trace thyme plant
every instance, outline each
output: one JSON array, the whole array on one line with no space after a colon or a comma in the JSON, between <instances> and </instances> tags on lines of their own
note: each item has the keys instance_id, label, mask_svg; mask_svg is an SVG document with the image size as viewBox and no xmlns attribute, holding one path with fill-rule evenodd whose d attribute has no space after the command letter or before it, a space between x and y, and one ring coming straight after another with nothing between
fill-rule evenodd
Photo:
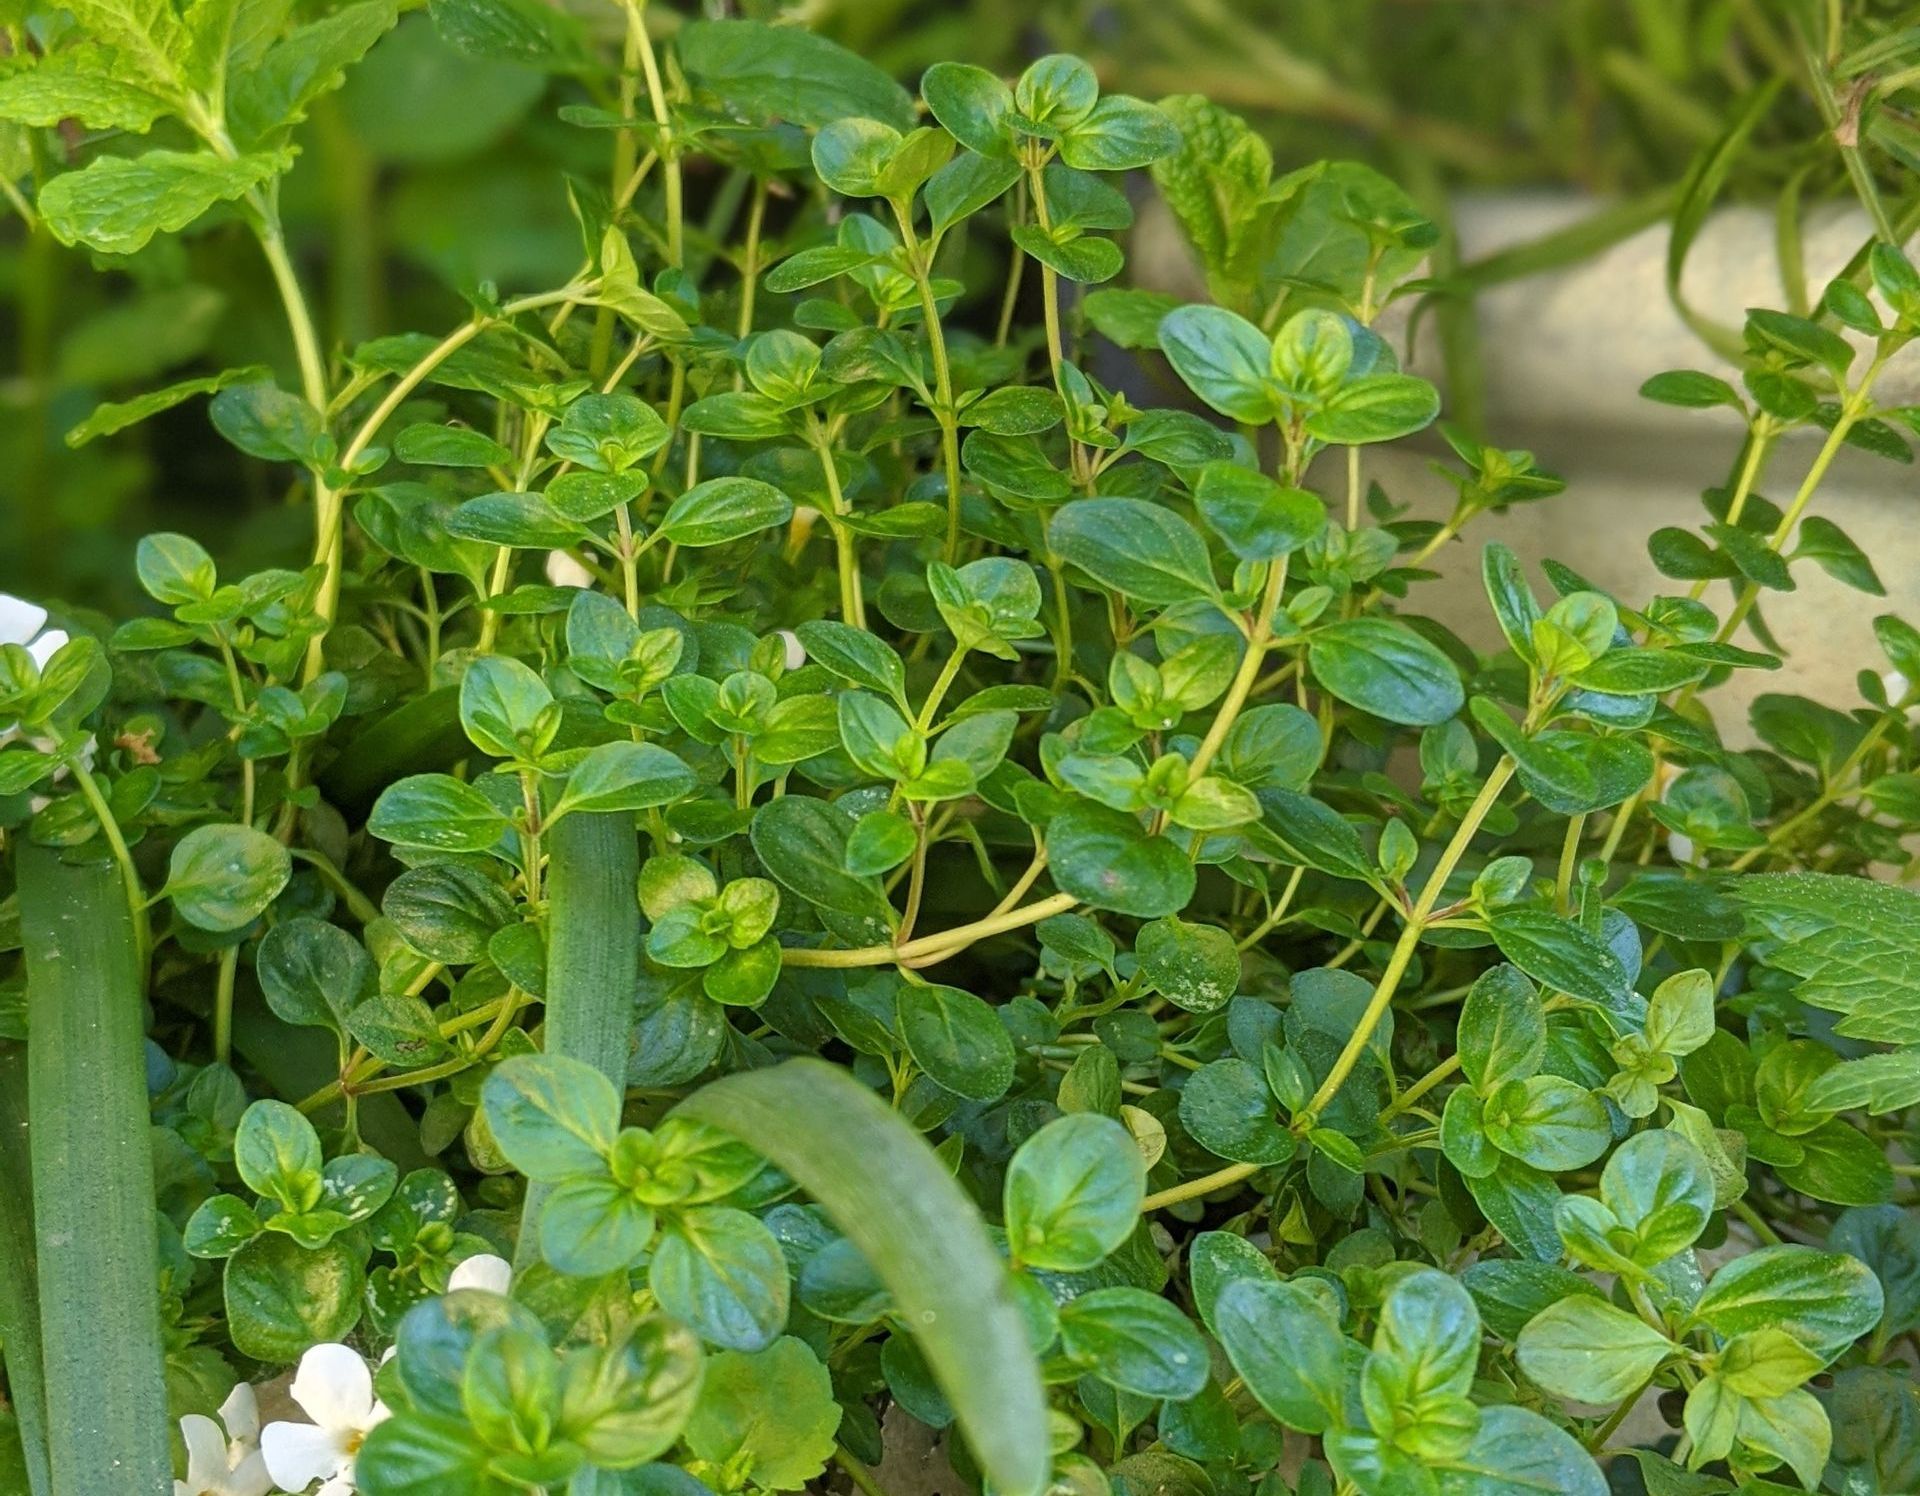
<instances>
[{"instance_id":1,"label":"thyme plant","mask_svg":"<svg viewBox=\"0 0 1920 1496\"><path fill-rule=\"evenodd\" d=\"M1652 535L1658 596L1610 596L1567 558L1529 572L1481 521L1563 487L1535 458L1437 423L1442 402L1374 323L1420 280L1436 231L1405 193L1352 163L1286 164L1225 109L1107 93L1083 61L1046 55L1013 79L943 62L913 92L804 29L625 8L584 17L529 0L432 0L432 23L460 50L572 80L560 122L605 160L569 185L581 257L563 286L467 289L464 315L347 347L328 336L277 210L308 112L396 23L393 0L300 11L249 0L72 0L13 25L0 105L53 164L28 209L49 233L132 275L182 232L252 236L285 301L290 377L232 369L95 410L68 437L89 442L189 400L311 518L311 549L273 570L225 576L202 539L150 534L131 557L153 609L124 621L0 600L0 1033L0 1311L15 1488L46 1496L323 1490L330 1496L886 1491L875 1467L916 1435L983 1491L1455 1496L1650 1493L1911 1492L1920 1478L1920 1241L1907 1116L1920 1097L1920 902L1909 889L1920 631L1889 613L1851 708L1769 693L1733 722L1713 688L1781 662L1763 607L1814 567L1878 596L1876 568L1816 503L1844 446L1905 462L1920 416L1877 390L1920 326L1920 276L1893 241L1874 242L1807 314L1753 310L1731 376L1679 370L1647 385L1729 452L1701 523ZM1209 277L1203 304L1120 285L1135 194L1163 193ZM1456 495L1443 520L1418 519L1370 474L1370 447L1422 442ZM1424 582L1475 567L1504 647L1483 654L1421 612ZM255 1390L292 1368L297 1417L260 1423Z\"/></svg>"}]
</instances>

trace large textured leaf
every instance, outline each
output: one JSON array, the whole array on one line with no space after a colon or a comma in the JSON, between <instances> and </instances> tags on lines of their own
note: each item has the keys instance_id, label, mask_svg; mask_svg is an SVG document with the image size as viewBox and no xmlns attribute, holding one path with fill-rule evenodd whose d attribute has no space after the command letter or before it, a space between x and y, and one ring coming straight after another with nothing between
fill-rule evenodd
<instances>
[{"instance_id":1,"label":"large textured leaf","mask_svg":"<svg viewBox=\"0 0 1920 1496\"><path fill-rule=\"evenodd\" d=\"M0 118L40 127L53 127L71 118L93 129L125 129L143 133L171 109L167 99L155 91L98 70L99 59L60 53L0 81Z\"/></svg>"},{"instance_id":2,"label":"large textured leaf","mask_svg":"<svg viewBox=\"0 0 1920 1496\"><path fill-rule=\"evenodd\" d=\"M1273 168L1270 147L1241 118L1194 94L1161 100L1161 109L1172 119L1181 139L1181 147L1152 166L1154 179L1207 269L1211 284L1227 300L1252 289L1258 251L1274 212L1267 199Z\"/></svg>"},{"instance_id":3,"label":"large textured leaf","mask_svg":"<svg viewBox=\"0 0 1920 1496\"><path fill-rule=\"evenodd\" d=\"M978 1211L923 1139L875 1095L830 1064L802 1057L772 1068L731 1075L698 1091L675 1110L732 1133L763 1153L816 1198L886 1284L954 1411L984 1472L1002 1496L1039 1496L1051 1468L1046 1400L1005 1268L988 1239Z\"/></svg>"},{"instance_id":4,"label":"large textured leaf","mask_svg":"<svg viewBox=\"0 0 1920 1496\"><path fill-rule=\"evenodd\" d=\"M828 39L798 28L773 26L746 20L690 23L679 34L679 51L683 67L695 84L758 114L808 126L822 126L852 115L871 118L905 131L914 125L913 99L881 69Z\"/></svg>"},{"instance_id":5,"label":"large textured leaf","mask_svg":"<svg viewBox=\"0 0 1920 1496\"><path fill-rule=\"evenodd\" d=\"M235 135L245 144L254 144L303 119L309 106L318 98L342 85L347 67L359 61L397 19L395 0L359 0L296 29L268 50L259 66L242 75L234 84L229 112Z\"/></svg>"},{"instance_id":6,"label":"large textured leaf","mask_svg":"<svg viewBox=\"0 0 1920 1496\"><path fill-rule=\"evenodd\" d=\"M1895 1044L1920 1042L1920 894L1869 879L1810 873L1749 875L1732 883L1732 890L1747 912L1750 936L1778 942L1766 955L1767 964L1801 978L1796 994L1811 1005L1841 1014L1836 1032L1848 1037Z\"/></svg>"},{"instance_id":7,"label":"large textured leaf","mask_svg":"<svg viewBox=\"0 0 1920 1496\"><path fill-rule=\"evenodd\" d=\"M54 177L40 193L38 206L48 228L60 242L126 255L143 248L157 233L181 230L217 203L239 198L291 164L288 152L258 153L227 159L210 154L157 150L135 157L100 157L83 170Z\"/></svg>"}]
</instances>

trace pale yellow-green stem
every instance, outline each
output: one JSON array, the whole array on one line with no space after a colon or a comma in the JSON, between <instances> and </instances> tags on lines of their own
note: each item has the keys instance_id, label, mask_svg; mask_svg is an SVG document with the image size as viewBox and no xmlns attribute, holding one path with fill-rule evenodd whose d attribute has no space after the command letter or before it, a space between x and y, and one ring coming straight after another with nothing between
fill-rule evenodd
<instances>
[{"instance_id":1,"label":"pale yellow-green stem","mask_svg":"<svg viewBox=\"0 0 1920 1496\"><path fill-rule=\"evenodd\" d=\"M1279 897L1266 917L1236 944L1236 950L1243 951L1253 948L1269 933L1285 920L1295 895L1306 871L1305 865L1294 867Z\"/></svg>"},{"instance_id":2,"label":"pale yellow-green stem","mask_svg":"<svg viewBox=\"0 0 1920 1496\"><path fill-rule=\"evenodd\" d=\"M1297 1134L1307 1131L1345 1083L1391 1004L1444 887L1515 770L1513 759L1503 757L1484 783L1422 889L1371 998L1348 1041L1320 1087L1295 1116L1293 1126Z\"/></svg>"},{"instance_id":3,"label":"pale yellow-green stem","mask_svg":"<svg viewBox=\"0 0 1920 1496\"><path fill-rule=\"evenodd\" d=\"M140 967L144 974L152 948L152 935L147 899L132 855L106 797L72 739L62 745L69 751L67 760L69 771L92 811L121 877L135 933Z\"/></svg>"},{"instance_id":4,"label":"pale yellow-green stem","mask_svg":"<svg viewBox=\"0 0 1920 1496\"><path fill-rule=\"evenodd\" d=\"M1751 432L1729 502L1725 523L1736 526L1780 431L1768 422L1763 425L1756 425ZM1703 596L1710 584L1711 578L1701 578L1694 583L1688 595L1696 600Z\"/></svg>"},{"instance_id":5,"label":"pale yellow-green stem","mask_svg":"<svg viewBox=\"0 0 1920 1496\"><path fill-rule=\"evenodd\" d=\"M1192 1180L1146 1196L1141 1207L1143 1213L1204 1196L1243 1181L1268 1165L1244 1163L1237 1163Z\"/></svg>"},{"instance_id":6,"label":"pale yellow-green stem","mask_svg":"<svg viewBox=\"0 0 1920 1496\"><path fill-rule=\"evenodd\" d=\"M1888 355L1882 353L1874 358L1856 389L1842 402L1839 416L1766 545L1777 554L1788 540L1854 425L1867 414L1870 407L1870 391ZM1731 640L1757 603L1761 584L1750 579L1742 588L1734 607L1716 636L1716 643ZM1684 690L1678 704L1689 702L1698 691L1698 682Z\"/></svg>"},{"instance_id":7,"label":"pale yellow-green stem","mask_svg":"<svg viewBox=\"0 0 1920 1496\"><path fill-rule=\"evenodd\" d=\"M916 720L915 727L924 734L931 726L934 716L962 666L968 651L962 647L956 647L948 657L935 681L929 691Z\"/></svg>"},{"instance_id":8,"label":"pale yellow-green stem","mask_svg":"<svg viewBox=\"0 0 1920 1496\"><path fill-rule=\"evenodd\" d=\"M919 295L935 377L935 417L940 429L943 473L947 489L948 521L944 559L951 565L958 555L961 496L959 449L951 370L943 327L931 279L931 256L914 229L910 205L895 204L895 214Z\"/></svg>"},{"instance_id":9,"label":"pale yellow-green stem","mask_svg":"<svg viewBox=\"0 0 1920 1496\"><path fill-rule=\"evenodd\" d=\"M796 967L851 968L913 962L918 958L946 959L980 940L1028 926L1073 908L1078 901L1071 894L1057 893L1035 903L904 943L839 950L787 948L781 952L783 964Z\"/></svg>"},{"instance_id":10,"label":"pale yellow-green stem","mask_svg":"<svg viewBox=\"0 0 1920 1496\"><path fill-rule=\"evenodd\" d=\"M750 203L741 264L741 303L737 325L737 336L744 340L752 331L755 311L761 240L769 192L766 178L756 176Z\"/></svg>"},{"instance_id":11,"label":"pale yellow-green stem","mask_svg":"<svg viewBox=\"0 0 1920 1496\"><path fill-rule=\"evenodd\" d=\"M441 363L487 328L522 312L578 299L582 288L574 284L560 290L521 298L506 304L498 317L476 317L447 335L400 377L361 425L343 452L340 466L350 469L395 411ZM332 493L325 484L316 482L316 559L328 568L317 609L329 626L337 609L344 509L342 495ZM323 635L309 645L303 677L310 681L324 669Z\"/></svg>"},{"instance_id":12,"label":"pale yellow-green stem","mask_svg":"<svg viewBox=\"0 0 1920 1496\"><path fill-rule=\"evenodd\" d=\"M865 628L864 598L855 536L845 522L849 509L841 485L834 451L823 430L815 426L814 447L828 491L831 512L827 517L835 548L843 620L854 627Z\"/></svg>"},{"instance_id":13,"label":"pale yellow-green stem","mask_svg":"<svg viewBox=\"0 0 1920 1496\"><path fill-rule=\"evenodd\" d=\"M283 233L276 215L262 222L258 238L281 298L293 340L305 398L318 412L325 413L329 400L325 361L307 302L287 250Z\"/></svg>"},{"instance_id":14,"label":"pale yellow-green stem","mask_svg":"<svg viewBox=\"0 0 1920 1496\"><path fill-rule=\"evenodd\" d=\"M1064 354L1059 305L1058 275L1051 267L1041 262L1043 309L1051 372L1058 392L1065 398L1062 377ZM1051 233L1050 211L1046 201L1042 168L1029 166L1030 197L1038 226L1045 232Z\"/></svg>"},{"instance_id":15,"label":"pale yellow-green stem","mask_svg":"<svg viewBox=\"0 0 1920 1496\"><path fill-rule=\"evenodd\" d=\"M1219 751L1259 677L1288 572L1287 557L1270 562L1267 581L1246 647L1236 674L1189 766L1190 777L1196 779L1203 774Z\"/></svg>"},{"instance_id":16,"label":"pale yellow-green stem","mask_svg":"<svg viewBox=\"0 0 1920 1496\"><path fill-rule=\"evenodd\" d=\"M1823 788L1809 804L1771 830L1763 843L1744 852L1731 863L1731 871L1742 872L1758 859L1786 844L1791 837L1844 794L1850 779L1872 749L1877 746L1897 718L1886 714L1875 722L1831 775Z\"/></svg>"},{"instance_id":17,"label":"pale yellow-green stem","mask_svg":"<svg viewBox=\"0 0 1920 1496\"><path fill-rule=\"evenodd\" d=\"M683 176L677 148L674 141L667 101L655 51L644 24L645 0L628 0L651 107L659 132L656 147L664 168L666 224L666 254L670 265L679 269L684 261L683 222Z\"/></svg>"},{"instance_id":18,"label":"pale yellow-green stem","mask_svg":"<svg viewBox=\"0 0 1920 1496\"><path fill-rule=\"evenodd\" d=\"M523 491L528 487L540 455L543 437L553 421L549 414L539 413L529 417L523 441L521 463L516 478L516 488ZM509 546L499 546L487 585L486 598L490 600L504 594L513 572L514 550ZM499 609L489 608L484 611L477 647L478 652L484 654L492 650L497 639L503 616ZM537 897L537 888L530 892Z\"/></svg>"}]
</instances>

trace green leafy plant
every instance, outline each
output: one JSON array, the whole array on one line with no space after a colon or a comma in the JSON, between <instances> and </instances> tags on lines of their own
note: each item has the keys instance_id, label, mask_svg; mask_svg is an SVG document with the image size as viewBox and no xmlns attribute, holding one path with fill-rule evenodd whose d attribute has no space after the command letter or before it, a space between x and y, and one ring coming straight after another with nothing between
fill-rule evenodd
<instances>
[{"instance_id":1,"label":"green leafy plant","mask_svg":"<svg viewBox=\"0 0 1920 1496\"><path fill-rule=\"evenodd\" d=\"M96 131L29 205L54 236L134 267L184 233L253 238L285 299L296 385L249 366L97 411L76 429L99 437L204 395L212 427L311 516L311 547L237 579L187 535L148 535L132 562L153 609L117 624L0 598L3 1112L0 1178L31 1188L0 1234L0 1331L22 1483L37 1496L152 1490L171 1451L186 1489L444 1494L878 1490L893 1444L918 1436L968 1489L1389 1496L1912 1490L1920 1412L1900 1348L1920 1324L1909 1111L1920 1099L1920 907L1907 881L1920 633L1889 613L1854 711L1762 693L1742 747L1712 688L1781 663L1763 604L1814 565L1863 594L1884 592L1870 559L1812 504L1843 446L1904 462L1920 418L1878 388L1920 327L1920 277L1889 235L1810 307L1749 313L1732 371L1662 374L1643 391L1738 437L1703 524L1650 537L1670 594L1619 598L1551 559L1542 594L1513 550L1465 531L1563 486L1531 456L1438 424L1442 401L1378 325L1440 239L1398 186L1351 162L1276 174L1224 110L1112 92L1076 57L1042 56L1015 78L943 61L910 94L878 66L797 27L622 9L607 28L528 0L435 0L431 24L465 56L549 73L596 182L570 180L580 265L562 286L511 296L477 285L451 331L333 342L312 312L277 207L309 111L397 22L382 0L312 14L101 4L41 16L0 82L0 118ZM1147 172L1196 243L1216 300L1191 306L1118 281ZM1458 497L1444 520L1415 519L1368 473L1370 447L1427 440ZM1501 647L1479 652L1419 609L1423 582L1477 564ZM297 1364L289 1394L312 1420L258 1425L252 1387ZM1776 457L1801 440L1815 453L1786 503L1766 496ZM1205 173L1246 189L1201 203Z\"/></svg>"}]
</instances>

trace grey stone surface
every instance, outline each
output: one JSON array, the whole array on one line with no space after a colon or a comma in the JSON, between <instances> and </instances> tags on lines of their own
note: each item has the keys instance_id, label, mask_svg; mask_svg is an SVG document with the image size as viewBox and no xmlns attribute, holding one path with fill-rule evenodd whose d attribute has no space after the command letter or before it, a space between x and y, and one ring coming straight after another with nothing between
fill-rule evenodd
<instances>
[{"instance_id":1,"label":"grey stone surface","mask_svg":"<svg viewBox=\"0 0 1920 1496\"><path fill-rule=\"evenodd\" d=\"M1667 298L1664 281L1667 226L1660 223L1575 267L1495 288L1477 301L1490 435L1504 446L1528 448L1570 484L1560 497L1480 519L1445 556L1451 575L1418 591L1415 602L1480 646L1494 647L1498 639L1478 584L1477 547L1501 538L1529 563L1554 556L1629 602L1686 589L1657 574L1646 554L1645 538L1663 525L1695 526L1704 519L1700 492L1728 481L1742 435L1732 411L1676 411L1641 399L1636 392L1648 376L1675 367L1734 374L1687 326ZM1843 708L1859 703L1853 680L1860 667L1885 668L1871 634L1874 615L1891 610L1920 623L1920 479L1915 469L1849 450L1837 461L1810 510L1840 524L1873 560L1889 595L1882 601L1853 591L1806 563L1796 569L1797 591L1764 597L1762 615L1791 652L1780 672L1744 672L1711 700L1730 741L1744 742L1746 705L1762 690L1804 694ZM1746 307L1785 305L1769 213L1736 207L1711 218L1688 259L1683 288L1691 306L1722 324L1737 326ZM1594 210L1592 201L1564 193L1464 198L1456 209L1464 259L1468 260L1541 236ZM1409 443L1366 456L1368 474L1422 516L1444 515L1452 493L1427 467L1442 448ZM1144 206L1134 254L1149 280L1186 295L1204 296L1176 229L1151 202ZM1804 234L1806 273L1816 292L1864 241L1868 225L1858 213L1829 212L1810 221ZM1803 438L1781 443L1758 490L1781 504L1789 502L1819 443ZM1886 370L1878 390L1887 402L1920 401L1920 354L1910 350ZM1380 329L1404 348L1405 306L1384 316ZM1438 379L1430 337L1424 335L1411 366ZM1723 609L1730 595L1723 584L1708 599Z\"/></svg>"},{"instance_id":2,"label":"grey stone surface","mask_svg":"<svg viewBox=\"0 0 1920 1496\"><path fill-rule=\"evenodd\" d=\"M1666 368L1695 367L1733 376L1674 311L1664 286L1667 226L1661 223L1574 268L1497 288L1478 302L1491 430L1502 443L1529 448L1570 483L1560 498L1483 520L1480 536L1502 538L1527 560L1554 555L1629 600L1680 588L1657 575L1647 556L1644 538L1661 525L1699 523L1701 490L1728 482L1741 434L1733 412L1679 412L1638 398L1640 383ZM1883 602L1855 592L1808 564L1796 568L1797 591L1763 599L1764 618L1791 652L1779 672L1742 674L1714 698L1723 731L1744 741L1744 706L1759 691L1788 691L1844 707L1859 703L1853 677L1861 667L1882 668L1870 621L1881 610L1920 617L1920 481L1914 469L1848 450L1829 474L1810 510L1838 522L1872 558L1889 595ZM1690 305L1723 325L1737 326L1747 307L1785 304L1769 213L1737 207L1713 215L1688 256L1682 289ZM1463 255L1469 259L1539 236L1592 210L1585 200L1556 195L1465 199L1458 212ZM1869 225L1858 212L1831 211L1811 219L1804 232L1805 265L1814 294L1866 240ZM1472 587L1453 579L1436 585L1436 612L1480 642L1489 642L1486 610ZM1780 446L1759 490L1782 504L1790 500L1818 444L1805 437ZM1920 358L1905 354L1888 367L1877 389L1886 402L1920 401ZM1382 464L1383 478L1411 499L1421 479L1399 455ZM1730 594L1723 586L1711 597L1722 607Z\"/></svg>"}]
</instances>

